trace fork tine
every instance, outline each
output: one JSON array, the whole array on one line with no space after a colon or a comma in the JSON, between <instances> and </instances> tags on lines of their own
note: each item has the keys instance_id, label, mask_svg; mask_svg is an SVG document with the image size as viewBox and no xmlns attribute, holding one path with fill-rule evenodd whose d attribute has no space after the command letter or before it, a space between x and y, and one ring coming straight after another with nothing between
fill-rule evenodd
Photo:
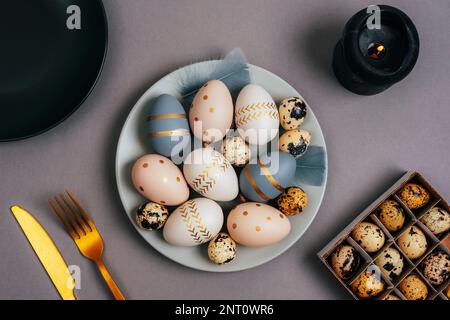
<instances>
[{"instance_id":1,"label":"fork tine","mask_svg":"<svg viewBox=\"0 0 450 320\"><path fill-rule=\"evenodd\" d=\"M73 239L78 238L79 240L80 236L79 235L75 233L74 229L68 224L65 218L63 218L61 214L52 200L48 200L49 204L53 209L54 212L62 223Z\"/></svg>"},{"instance_id":2,"label":"fork tine","mask_svg":"<svg viewBox=\"0 0 450 320\"><path fill-rule=\"evenodd\" d=\"M86 223L80 216L72 206L67 200L65 196L62 194L60 194L60 197L69 209L74 217L75 217L79 224L81 226L85 233L86 234L90 232L92 231L90 230L89 230L88 226Z\"/></svg>"},{"instance_id":3,"label":"fork tine","mask_svg":"<svg viewBox=\"0 0 450 320\"><path fill-rule=\"evenodd\" d=\"M74 230L75 230L79 237L80 239L83 235L83 232L78 225L73 219L70 214L65 207L56 196L55 199L55 200L64 213L66 217L70 222L70 224Z\"/></svg>"},{"instance_id":4,"label":"fork tine","mask_svg":"<svg viewBox=\"0 0 450 320\"><path fill-rule=\"evenodd\" d=\"M81 214L92 230L96 230L96 228L94 224L86 212L81 206L75 198L71 193L68 189L65 190L75 205L78 209Z\"/></svg>"}]
</instances>

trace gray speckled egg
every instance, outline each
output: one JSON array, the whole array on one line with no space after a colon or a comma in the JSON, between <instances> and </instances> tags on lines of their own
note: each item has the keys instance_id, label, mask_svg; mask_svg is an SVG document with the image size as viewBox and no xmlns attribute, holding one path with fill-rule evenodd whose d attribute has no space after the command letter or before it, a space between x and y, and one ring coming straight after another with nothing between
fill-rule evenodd
<instances>
[{"instance_id":1,"label":"gray speckled egg","mask_svg":"<svg viewBox=\"0 0 450 320\"><path fill-rule=\"evenodd\" d=\"M356 242L367 252L372 253L377 251L381 249L385 242L385 236L382 230L376 225L372 223L366 222L360 222L355 228L352 232L351 235Z\"/></svg>"},{"instance_id":2,"label":"gray speckled egg","mask_svg":"<svg viewBox=\"0 0 450 320\"><path fill-rule=\"evenodd\" d=\"M436 285L440 285L444 283L450 276L450 256L446 253L442 251L438 251L430 255L424 260L423 265L423 274L431 284Z\"/></svg>"},{"instance_id":3,"label":"gray speckled egg","mask_svg":"<svg viewBox=\"0 0 450 320\"><path fill-rule=\"evenodd\" d=\"M339 245L336 249L331 256L331 264L333 269L340 278L345 280L351 278L355 274L359 267L360 263L360 257L355 248L351 246L347 245Z\"/></svg>"},{"instance_id":4,"label":"gray speckled egg","mask_svg":"<svg viewBox=\"0 0 450 320\"><path fill-rule=\"evenodd\" d=\"M407 230L398 238L397 243L399 247L403 252L409 259L415 259L419 258L424 255L428 247L427 240L423 232L417 226L412 226Z\"/></svg>"},{"instance_id":5,"label":"gray speckled egg","mask_svg":"<svg viewBox=\"0 0 450 320\"><path fill-rule=\"evenodd\" d=\"M286 130L290 130L297 129L304 121L307 114L307 107L304 101L297 97L292 97L285 99L281 102L279 107L280 121L281 126Z\"/></svg>"},{"instance_id":6,"label":"gray speckled egg","mask_svg":"<svg viewBox=\"0 0 450 320\"><path fill-rule=\"evenodd\" d=\"M433 208L429 210L422 216L420 220L433 234L438 235L447 231L450 230L450 214L446 211L442 209L437 207L433 207Z\"/></svg>"},{"instance_id":7,"label":"gray speckled egg","mask_svg":"<svg viewBox=\"0 0 450 320\"><path fill-rule=\"evenodd\" d=\"M139 227L145 230L150 231L161 229L167 221L169 214L168 210L162 205L152 202L146 202L138 208L136 215L136 222Z\"/></svg>"},{"instance_id":8,"label":"gray speckled egg","mask_svg":"<svg viewBox=\"0 0 450 320\"><path fill-rule=\"evenodd\" d=\"M402 256L398 250L392 247L388 247L390 248L385 249L376 260L375 263L380 269L382 273L388 277L392 281L402 273L404 266L404 260Z\"/></svg>"},{"instance_id":9,"label":"gray speckled egg","mask_svg":"<svg viewBox=\"0 0 450 320\"><path fill-rule=\"evenodd\" d=\"M233 137L228 137L224 139L222 146L222 153L225 158L234 166L241 167L248 163L251 156L251 151L248 145L243 138L239 136Z\"/></svg>"},{"instance_id":10,"label":"gray speckled egg","mask_svg":"<svg viewBox=\"0 0 450 320\"><path fill-rule=\"evenodd\" d=\"M221 232L214 237L208 244L208 256L211 261L216 264L226 264L232 261L236 256L236 243L227 233Z\"/></svg>"},{"instance_id":11,"label":"gray speckled egg","mask_svg":"<svg viewBox=\"0 0 450 320\"><path fill-rule=\"evenodd\" d=\"M291 130L286 132L280 137L279 144L279 150L285 152L290 153L293 157L298 158L302 156L307 150L311 142L311 135L308 131L304 130Z\"/></svg>"}]
</instances>

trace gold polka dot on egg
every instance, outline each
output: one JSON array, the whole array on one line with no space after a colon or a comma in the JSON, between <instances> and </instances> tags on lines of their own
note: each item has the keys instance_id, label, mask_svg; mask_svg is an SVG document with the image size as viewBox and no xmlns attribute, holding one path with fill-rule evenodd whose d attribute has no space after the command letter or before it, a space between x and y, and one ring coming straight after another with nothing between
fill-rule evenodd
<instances>
[{"instance_id":1,"label":"gold polka dot on egg","mask_svg":"<svg viewBox=\"0 0 450 320\"><path fill-rule=\"evenodd\" d=\"M277 200L278 209L287 216L293 216L298 214L302 212L307 207L308 203L308 197L305 191L298 187L293 186L286 189L284 191Z\"/></svg>"}]
</instances>

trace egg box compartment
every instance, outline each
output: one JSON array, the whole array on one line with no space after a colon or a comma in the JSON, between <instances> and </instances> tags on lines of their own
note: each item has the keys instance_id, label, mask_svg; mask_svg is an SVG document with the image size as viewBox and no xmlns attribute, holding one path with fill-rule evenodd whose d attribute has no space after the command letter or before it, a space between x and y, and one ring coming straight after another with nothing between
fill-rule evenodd
<instances>
[{"instance_id":1,"label":"egg box compartment","mask_svg":"<svg viewBox=\"0 0 450 320\"><path fill-rule=\"evenodd\" d=\"M442 284L438 285L433 284L425 277L424 268L424 264L427 257L435 253L440 252L446 253L446 254L450 256L450 251L447 247L442 244L440 244L434 248L430 253L426 255L419 265L418 269L421 274L427 281L430 285L432 287L439 293L445 293L445 289L447 289L450 285L450 277L445 281Z\"/></svg>"},{"instance_id":2,"label":"egg box compartment","mask_svg":"<svg viewBox=\"0 0 450 320\"><path fill-rule=\"evenodd\" d=\"M382 273L382 278L385 283L385 290L373 299L383 299L389 294L394 294L404 301L406 299L397 286L410 274L417 274L424 282L427 286L429 293L427 299L433 300L437 298L447 300L446 290L450 285L449 280L444 284L435 288L423 275L420 269L422 261L437 248L445 248L447 254L450 249L450 229L439 235L435 235L419 220L427 211L437 206L450 213L448 204L420 173L413 171L409 171L402 176L399 180L364 210L341 232L332 240L318 253L318 257L335 277L346 289L355 300L362 300L351 289L351 283L356 279L371 265L375 265L375 261L382 253L387 248L391 246L398 250L403 257L404 263L404 267L402 273L392 281ZM348 280L341 279L332 268L330 257L340 244L348 244L355 248L359 255L364 259L364 263L352 277ZM385 243L381 249L373 253L368 253L352 238L351 233L358 224L363 221L372 223L378 226L382 230L385 235ZM413 260L408 258L398 245L397 240L406 231L413 226L418 227L424 234L427 240L427 251L420 257ZM405 221L403 227L399 230L395 232L389 232L380 220L376 210L384 201L389 199L398 202L402 208L405 214ZM429 202L421 208L410 210L397 194L407 183L415 183L421 186L428 191L430 198Z\"/></svg>"}]
</instances>

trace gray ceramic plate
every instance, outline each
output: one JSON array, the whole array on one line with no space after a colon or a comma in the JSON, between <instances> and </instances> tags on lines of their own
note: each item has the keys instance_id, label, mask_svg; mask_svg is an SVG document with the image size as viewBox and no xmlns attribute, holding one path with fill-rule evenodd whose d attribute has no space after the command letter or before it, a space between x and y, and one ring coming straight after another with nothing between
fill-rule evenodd
<instances>
[{"instance_id":1,"label":"gray ceramic plate","mask_svg":"<svg viewBox=\"0 0 450 320\"><path fill-rule=\"evenodd\" d=\"M282 241L273 245L261 248L250 248L239 246L236 259L228 265L218 266L209 261L207 255L207 245L187 248L173 246L164 241L161 232L146 232L137 228L134 222L135 209L145 200L134 189L131 179L131 168L134 162L142 155L152 153L151 149L146 145L140 132L145 120L145 106L148 101L164 93L171 94L178 97L177 86L177 80L181 74L186 74L186 68L202 68L203 62L195 65L191 65L173 72L163 78L149 88L132 109L124 125L119 139L116 156L116 178L119 194L126 213L137 230L146 241L155 249L170 259L185 266L200 270L215 272L227 272L243 270L263 264L275 258L291 247L306 231L314 219L320 207L325 192L326 184L327 168L325 168L325 182L319 187L300 185L307 193L309 197L309 205L300 215L289 218L292 225L292 229L289 235ZM251 82L260 85L268 91L277 103L289 96L301 96L295 89L282 79L270 72L259 67L249 65ZM309 104L309 113L302 128L311 132L313 139L311 143L324 148L326 157L326 149L325 142L321 128ZM301 251L301 246L297 249Z\"/></svg>"}]
</instances>

